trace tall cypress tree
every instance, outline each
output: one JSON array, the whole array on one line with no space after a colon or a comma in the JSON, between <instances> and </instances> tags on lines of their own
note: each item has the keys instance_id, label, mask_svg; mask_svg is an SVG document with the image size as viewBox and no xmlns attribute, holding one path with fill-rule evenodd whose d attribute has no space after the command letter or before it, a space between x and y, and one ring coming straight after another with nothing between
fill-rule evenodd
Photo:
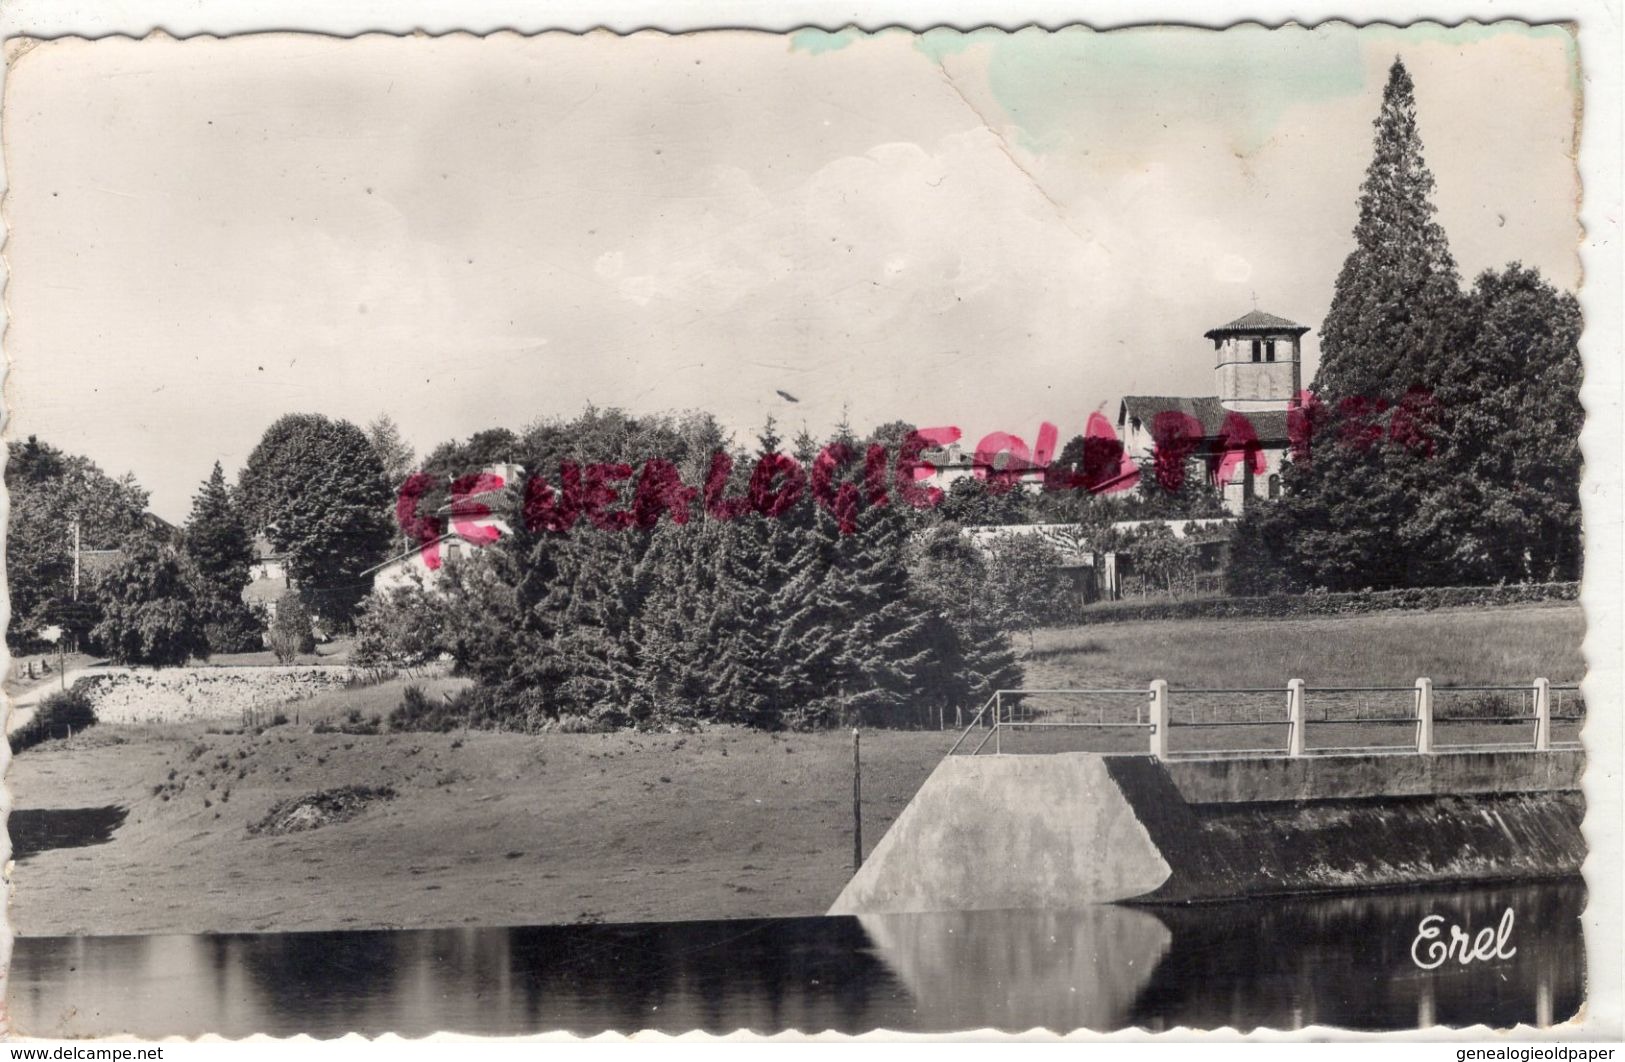
<instances>
[{"instance_id":1,"label":"tall cypress tree","mask_svg":"<svg viewBox=\"0 0 1625 1062\"><path fill-rule=\"evenodd\" d=\"M1423 160L1412 80L1401 61L1392 64L1375 128L1374 154L1361 189L1353 249L1343 264L1322 330L1321 363L1312 387L1330 413L1304 460L1295 460L1285 472L1286 497L1270 520L1283 522L1287 573L1295 581L1341 590L1412 585L1444 578L1420 507L1443 473L1427 432L1436 409L1430 395L1446 365L1467 337L1464 298L1444 232L1433 217L1433 178Z\"/></svg>"},{"instance_id":2,"label":"tall cypress tree","mask_svg":"<svg viewBox=\"0 0 1625 1062\"><path fill-rule=\"evenodd\" d=\"M1392 64L1375 128L1374 153L1361 188L1354 248L1343 264L1321 332L1321 362L1313 385L1323 400L1334 401L1349 397L1395 400L1412 386L1428 384L1448 343L1461 295L1457 269L1431 199L1436 183L1424 160L1417 125L1413 82L1401 60Z\"/></svg>"}]
</instances>

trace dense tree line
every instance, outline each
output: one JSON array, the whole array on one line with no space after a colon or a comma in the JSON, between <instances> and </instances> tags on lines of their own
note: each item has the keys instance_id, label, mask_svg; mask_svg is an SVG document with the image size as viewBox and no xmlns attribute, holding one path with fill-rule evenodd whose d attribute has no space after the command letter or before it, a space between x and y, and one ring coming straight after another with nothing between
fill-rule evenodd
<instances>
[{"instance_id":1,"label":"dense tree line","mask_svg":"<svg viewBox=\"0 0 1625 1062\"><path fill-rule=\"evenodd\" d=\"M1316 586L1336 590L1578 579L1580 569L1580 311L1576 300L1519 263L1484 273L1465 291L1431 201L1435 182L1423 159L1411 78L1396 59L1376 123L1374 154L1361 190L1353 250L1342 267L1322 334L1322 358L1309 401L1296 416L1298 439L1284 472L1282 500L1253 507L1237 531L1228 582L1233 592L1260 593Z\"/></svg>"},{"instance_id":2,"label":"dense tree line","mask_svg":"<svg viewBox=\"0 0 1625 1062\"><path fill-rule=\"evenodd\" d=\"M449 571L444 595L405 586L368 602L357 627L362 660L410 665L444 649L478 682L488 704L476 714L526 728L566 721L587 726L656 725L707 720L769 728L841 725L932 725L1016 677L1014 652L995 612L988 609L989 562L956 533L923 538L907 505L870 505L847 514L804 493L783 509L714 518L696 503L691 517L663 519L646 528L600 527L585 519L560 530L509 513L514 533ZM504 440L511 449L490 449L491 435L470 440L480 460L582 461L610 458L629 465L654 458L703 482L716 472L721 434L709 418L636 418L591 409L575 423L549 426ZM745 496L762 455L778 455L783 442L770 422L752 455L724 453L732 491Z\"/></svg>"},{"instance_id":3,"label":"dense tree line","mask_svg":"<svg viewBox=\"0 0 1625 1062\"><path fill-rule=\"evenodd\" d=\"M88 550L123 548L161 533L144 519L148 495L131 476L111 477L86 457L69 454L30 435L26 440L9 442L5 476L10 498L10 519L7 529L7 574L11 613L7 638L15 648L29 643L43 627L57 623L61 604L73 598L74 522L78 523L80 548ZM89 578L81 578L81 591L89 591Z\"/></svg>"}]
</instances>

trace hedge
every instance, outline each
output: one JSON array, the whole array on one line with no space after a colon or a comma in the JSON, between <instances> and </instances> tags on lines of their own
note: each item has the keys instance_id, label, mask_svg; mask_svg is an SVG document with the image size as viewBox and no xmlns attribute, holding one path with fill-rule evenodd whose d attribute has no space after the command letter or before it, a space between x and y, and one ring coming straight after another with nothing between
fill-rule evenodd
<instances>
[{"instance_id":1,"label":"hedge","mask_svg":"<svg viewBox=\"0 0 1625 1062\"><path fill-rule=\"evenodd\" d=\"M1549 601L1574 601L1579 597L1579 582L1491 586L1433 587L1339 593L1278 594L1253 597L1221 597L1138 602L1130 601L1103 602L1085 607L1080 614L1084 622L1120 622L1166 619L1209 618L1279 618L1300 616L1341 615L1394 610L1423 610L1448 607L1508 605Z\"/></svg>"},{"instance_id":2,"label":"hedge","mask_svg":"<svg viewBox=\"0 0 1625 1062\"><path fill-rule=\"evenodd\" d=\"M14 754L52 738L64 738L83 730L97 721L89 696L80 682L71 689L52 693L43 698L32 717L8 737Z\"/></svg>"}]
</instances>

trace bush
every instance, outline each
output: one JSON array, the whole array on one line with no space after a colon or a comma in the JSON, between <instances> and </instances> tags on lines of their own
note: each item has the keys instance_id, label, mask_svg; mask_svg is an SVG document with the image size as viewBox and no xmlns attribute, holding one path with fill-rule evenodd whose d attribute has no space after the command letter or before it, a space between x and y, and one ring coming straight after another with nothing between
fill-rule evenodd
<instances>
[{"instance_id":1,"label":"bush","mask_svg":"<svg viewBox=\"0 0 1625 1062\"><path fill-rule=\"evenodd\" d=\"M50 694L41 701L31 719L9 736L13 754L50 739L67 736L71 733L81 731L97 722L93 706L87 693L77 684L71 689Z\"/></svg>"},{"instance_id":2,"label":"bush","mask_svg":"<svg viewBox=\"0 0 1625 1062\"><path fill-rule=\"evenodd\" d=\"M429 591L416 583L396 587L366 599L355 621L356 642L350 659L356 664L365 667L411 668L423 666L437 659L445 650L442 638L442 628L447 607L447 597Z\"/></svg>"},{"instance_id":3,"label":"bush","mask_svg":"<svg viewBox=\"0 0 1625 1062\"><path fill-rule=\"evenodd\" d=\"M262 648L267 625L263 610L243 605L238 607L218 607L210 610L211 616L204 624L205 636L211 652L223 654L257 651Z\"/></svg>"},{"instance_id":4,"label":"bush","mask_svg":"<svg viewBox=\"0 0 1625 1062\"><path fill-rule=\"evenodd\" d=\"M477 687L466 689L454 696L437 699L430 696L419 686L411 685L404 691L402 701L389 715L388 724L392 730L442 732L466 728L494 730L525 731L535 728L526 724L526 713L487 690Z\"/></svg>"},{"instance_id":5,"label":"bush","mask_svg":"<svg viewBox=\"0 0 1625 1062\"><path fill-rule=\"evenodd\" d=\"M1225 592L1235 596L1259 596L1289 594L1299 589L1280 558L1287 553L1283 538L1288 529L1272 508L1260 507L1249 512L1235 525L1230 542L1229 559L1224 571Z\"/></svg>"},{"instance_id":6,"label":"bush","mask_svg":"<svg viewBox=\"0 0 1625 1062\"><path fill-rule=\"evenodd\" d=\"M269 631L270 647L280 662L291 663L300 655L314 652L316 644L311 616L300 597L294 593L288 593L278 601L275 615Z\"/></svg>"},{"instance_id":7,"label":"bush","mask_svg":"<svg viewBox=\"0 0 1625 1062\"><path fill-rule=\"evenodd\" d=\"M339 733L355 735L376 735L381 731L384 720L377 714L363 715L359 708L351 708L337 721L326 719L318 721L312 728L314 733Z\"/></svg>"},{"instance_id":8,"label":"bush","mask_svg":"<svg viewBox=\"0 0 1625 1062\"><path fill-rule=\"evenodd\" d=\"M1063 556L1055 546L1033 534L1012 534L992 541L987 545L986 586L990 600L983 607L991 606L1007 628L1031 632L1032 628L1058 625L1074 621L1080 604L1070 582L1062 570Z\"/></svg>"}]
</instances>

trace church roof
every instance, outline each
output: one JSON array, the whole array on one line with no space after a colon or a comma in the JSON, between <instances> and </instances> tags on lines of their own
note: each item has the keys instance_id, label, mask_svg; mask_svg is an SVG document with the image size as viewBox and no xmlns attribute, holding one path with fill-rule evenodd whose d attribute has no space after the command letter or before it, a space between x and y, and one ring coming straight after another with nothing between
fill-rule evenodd
<instances>
[{"instance_id":1,"label":"church roof","mask_svg":"<svg viewBox=\"0 0 1625 1062\"><path fill-rule=\"evenodd\" d=\"M1301 335L1309 331L1309 327L1259 310L1255 309L1233 321L1204 333L1206 338L1215 339L1237 334L1292 332Z\"/></svg>"},{"instance_id":2,"label":"church roof","mask_svg":"<svg viewBox=\"0 0 1625 1062\"><path fill-rule=\"evenodd\" d=\"M1122 398L1119 420L1120 426L1131 418L1148 425L1157 414L1167 410L1190 414L1202 424L1204 436L1212 440L1219 435L1226 417L1230 413L1216 396L1187 397L1133 395ZM1261 443L1287 441L1287 410L1258 410L1239 412L1252 426Z\"/></svg>"}]
</instances>

